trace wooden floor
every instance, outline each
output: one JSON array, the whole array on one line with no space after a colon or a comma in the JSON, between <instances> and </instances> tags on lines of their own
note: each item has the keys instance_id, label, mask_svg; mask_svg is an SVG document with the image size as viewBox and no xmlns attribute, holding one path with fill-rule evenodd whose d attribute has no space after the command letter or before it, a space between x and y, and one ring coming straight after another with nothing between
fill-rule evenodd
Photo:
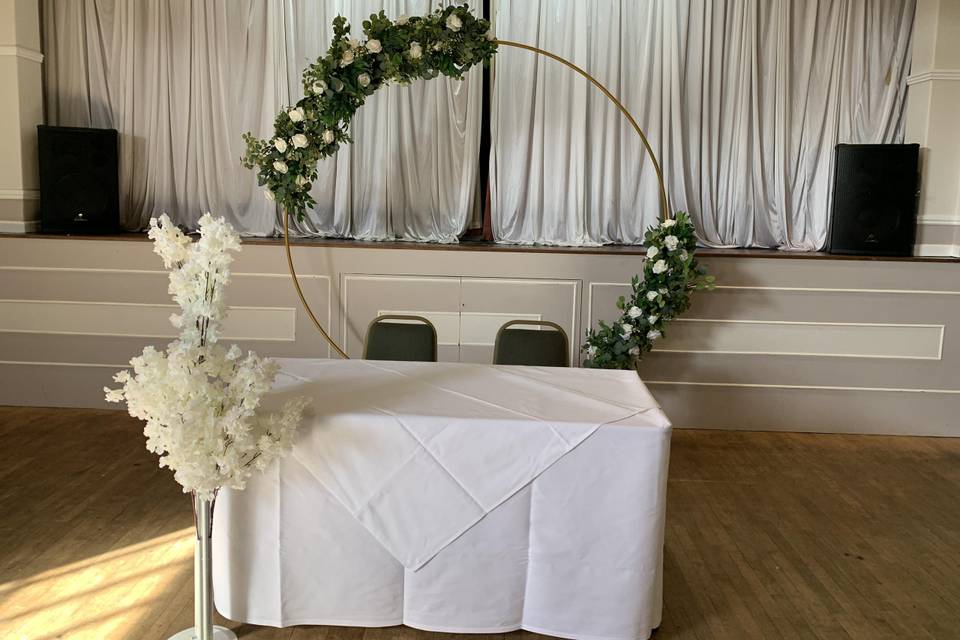
<instances>
[{"instance_id":1,"label":"wooden floor","mask_svg":"<svg viewBox=\"0 0 960 640\"><path fill-rule=\"evenodd\" d=\"M665 558L665 611L656 640L728 638L815 638L819 639L960 638L960 439L690 431L674 431L671 460ZM0 408L0 638L163 639L192 623L192 520L188 500L145 448L138 424L120 412ZM241 638L261 640L349 639L380 640L538 637L524 632L492 636L458 636L420 632L402 627L379 629L304 627L279 630L227 623Z\"/></svg>"}]
</instances>

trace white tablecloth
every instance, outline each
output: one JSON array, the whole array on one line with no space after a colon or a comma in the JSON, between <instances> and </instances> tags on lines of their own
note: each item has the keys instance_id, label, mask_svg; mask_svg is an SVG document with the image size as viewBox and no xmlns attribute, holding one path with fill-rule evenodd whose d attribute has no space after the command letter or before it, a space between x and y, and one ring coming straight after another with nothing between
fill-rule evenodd
<instances>
[{"instance_id":1,"label":"white tablecloth","mask_svg":"<svg viewBox=\"0 0 960 640\"><path fill-rule=\"evenodd\" d=\"M647 638L660 621L663 534L670 424L634 372L460 364L287 359L265 407L276 406L288 395L310 395L315 405L302 426L292 454L252 480L244 492L223 491L216 505L214 532L214 586L217 609L229 619L265 625L335 624L357 626L406 625L436 631L494 633L519 629L572 638L612 640Z\"/></svg>"}]
</instances>

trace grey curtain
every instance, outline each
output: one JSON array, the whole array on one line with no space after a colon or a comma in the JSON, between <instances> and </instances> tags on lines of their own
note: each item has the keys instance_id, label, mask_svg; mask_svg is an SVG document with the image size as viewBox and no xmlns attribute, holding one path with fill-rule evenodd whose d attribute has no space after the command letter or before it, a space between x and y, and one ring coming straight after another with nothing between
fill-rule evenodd
<instances>
[{"instance_id":1,"label":"grey curtain","mask_svg":"<svg viewBox=\"0 0 960 640\"><path fill-rule=\"evenodd\" d=\"M499 0L495 26L498 37L533 44L573 60L608 86L637 118L663 163L672 209L691 212L702 243L714 247L750 246L813 250L823 247L827 232L834 144L901 142L914 0ZM497 55L492 116L491 187L494 236L500 242L587 245L617 242L638 243L660 210L654 174L635 133L605 97L572 71L555 62L525 51L505 48Z\"/></svg>"},{"instance_id":2,"label":"grey curtain","mask_svg":"<svg viewBox=\"0 0 960 640\"><path fill-rule=\"evenodd\" d=\"M191 228L206 210L223 215L247 235L271 235L279 228L276 207L262 197L252 172L240 166L244 130L268 137L275 113L301 96L300 71L329 45L332 18L341 13L349 18L358 37L362 19L381 9L393 16L428 12L430 2L391 0L336 1L288 0L269 2L258 0L42 0L47 119L50 124L117 128L121 134L121 204L126 228L143 229L151 216L164 212ZM297 233L376 239L400 239L454 242L476 215L481 89L478 69L461 82L442 79L380 90L359 112L351 130L355 143L321 164L313 195L319 204L306 221L295 225Z\"/></svg>"}]
</instances>

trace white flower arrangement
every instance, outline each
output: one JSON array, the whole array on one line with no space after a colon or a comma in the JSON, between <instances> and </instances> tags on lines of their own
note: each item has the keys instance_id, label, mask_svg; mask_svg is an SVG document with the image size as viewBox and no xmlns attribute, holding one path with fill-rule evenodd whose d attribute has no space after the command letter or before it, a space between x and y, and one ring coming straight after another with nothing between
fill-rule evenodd
<instances>
[{"instance_id":1,"label":"white flower arrangement","mask_svg":"<svg viewBox=\"0 0 960 640\"><path fill-rule=\"evenodd\" d=\"M150 221L149 237L154 241L154 249L169 270L169 292L182 311L170 318L181 334L161 352L150 345L130 361L133 371L122 370L113 379L122 385L119 389L104 388L108 402L126 402L130 415L145 421L146 448L160 456L160 467L169 467L185 492L191 492L201 499L213 499L221 486L243 489L253 470L261 470L288 450L307 403L305 397L287 401L278 413L258 413L261 398L271 387L279 368L276 363L250 352L245 354L234 344L229 349L219 344L220 330L226 312L224 289L229 281L232 253L241 250L238 234L229 224L206 213L199 221L200 239L194 243L177 228L166 215Z\"/></svg>"},{"instance_id":2,"label":"white flower arrangement","mask_svg":"<svg viewBox=\"0 0 960 640\"><path fill-rule=\"evenodd\" d=\"M277 115L270 139L262 140L245 133L246 150L243 160L244 166L257 170L258 184L273 195L267 197L288 213L301 218L317 204L311 195L311 184L302 184L302 180L315 181L317 162L336 153L341 144L350 143L350 123L356 111L380 88L389 84L408 84L418 79L430 80L439 76L460 79L475 64L488 64L497 51L497 43L488 21L473 14L467 5L450 4L420 16L401 16L392 21L382 10L362 22L363 38L352 37L350 25L342 15L333 20L333 38L327 51L303 71L303 98Z\"/></svg>"},{"instance_id":3,"label":"white flower arrangement","mask_svg":"<svg viewBox=\"0 0 960 640\"><path fill-rule=\"evenodd\" d=\"M617 304L622 314L612 325L601 321L598 329L588 331L583 348L587 357L584 365L590 367L627 369L636 367L643 354L650 351L654 342L663 336L666 324L689 307L691 291L713 288L713 280L697 262L694 256L696 241L693 225L685 213L680 212L673 218L669 218L649 228L644 238L647 248L642 281L637 275L631 280L632 294L629 299L621 297Z\"/></svg>"}]
</instances>

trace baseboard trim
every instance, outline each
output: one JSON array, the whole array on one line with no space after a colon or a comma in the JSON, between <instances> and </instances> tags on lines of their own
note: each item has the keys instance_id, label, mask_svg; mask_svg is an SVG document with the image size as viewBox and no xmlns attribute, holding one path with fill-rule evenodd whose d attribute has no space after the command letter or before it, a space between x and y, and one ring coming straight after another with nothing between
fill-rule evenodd
<instances>
[{"instance_id":1,"label":"baseboard trim","mask_svg":"<svg viewBox=\"0 0 960 640\"><path fill-rule=\"evenodd\" d=\"M38 232L40 229L40 220L20 221L6 221L0 220L0 234L7 233L15 234L32 233Z\"/></svg>"},{"instance_id":2,"label":"baseboard trim","mask_svg":"<svg viewBox=\"0 0 960 640\"><path fill-rule=\"evenodd\" d=\"M914 256L949 257L960 258L960 245L952 244L919 244L914 246Z\"/></svg>"}]
</instances>

